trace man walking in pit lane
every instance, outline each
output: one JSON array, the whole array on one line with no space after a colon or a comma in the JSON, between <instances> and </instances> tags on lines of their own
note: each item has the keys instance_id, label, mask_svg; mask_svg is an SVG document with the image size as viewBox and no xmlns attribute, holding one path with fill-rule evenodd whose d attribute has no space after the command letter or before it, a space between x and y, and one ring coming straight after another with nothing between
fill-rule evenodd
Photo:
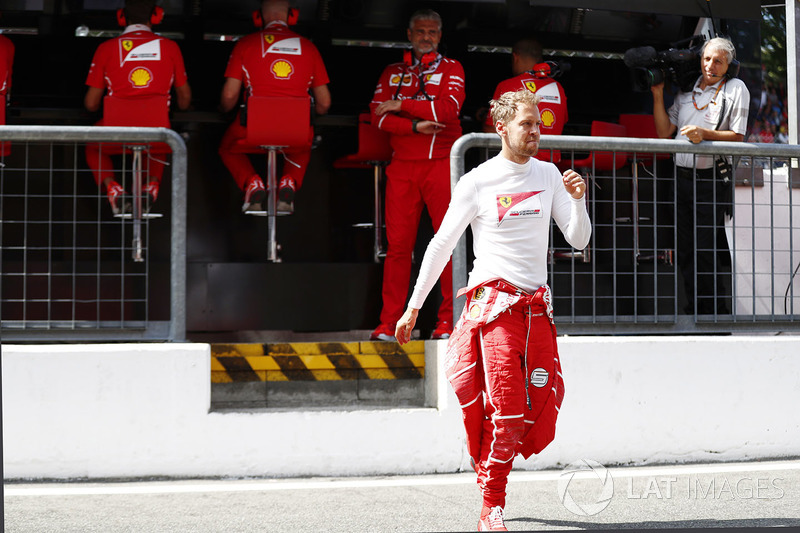
<instances>
[{"instance_id":1,"label":"man walking in pit lane","mask_svg":"<svg viewBox=\"0 0 800 533\"><path fill-rule=\"evenodd\" d=\"M459 292L469 297L448 345L444 368L463 410L468 450L476 470L483 501L478 530L506 530L504 523L507 478L517 453L526 458L544 449L554 438L556 420L564 394L546 265L551 215L569 243L580 250L588 244L592 229L585 205L586 182L576 172L567 169L562 175L553 164L534 159L539 146L541 120L538 96L527 90L506 93L491 102L491 113L503 145L499 154L463 176L453 191L452 200L441 226L427 248L407 310L397 324L395 335L400 344L409 342L420 307L468 224L472 227L475 262L466 287Z\"/></svg>"}]
</instances>

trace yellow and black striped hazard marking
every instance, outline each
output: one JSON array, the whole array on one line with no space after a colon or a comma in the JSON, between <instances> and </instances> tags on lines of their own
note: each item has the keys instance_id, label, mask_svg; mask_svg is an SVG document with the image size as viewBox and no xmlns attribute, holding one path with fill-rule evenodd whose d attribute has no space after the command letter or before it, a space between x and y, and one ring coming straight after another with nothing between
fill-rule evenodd
<instances>
[{"instance_id":1,"label":"yellow and black striped hazard marking","mask_svg":"<svg viewBox=\"0 0 800 533\"><path fill-rule=\"evenodd\" d=\"M309 381L375 379L416 379L424 377L424 341L413 341L401 346L396 343L386 342L312 343L228 344L211 344L211 383L251 382L258 381Z\"/></svg>"}]
</instances>

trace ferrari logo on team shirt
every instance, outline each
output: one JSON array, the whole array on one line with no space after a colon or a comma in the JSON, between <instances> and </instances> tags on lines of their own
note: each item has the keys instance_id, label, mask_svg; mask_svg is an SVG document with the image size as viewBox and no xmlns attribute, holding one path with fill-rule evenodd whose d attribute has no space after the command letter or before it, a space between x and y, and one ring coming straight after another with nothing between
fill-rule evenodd
<instances>
[{"instance_id":1,"label":"ferrari logo on team shirt","mask_svg":"<svg viewBox=\"0 0 800 533\"><path fill-rule=\"evenodd\" d=\"M473 299L476 300L482 300L485 295L486 291L484 287L480 287L476 289Z\"/></svg>"},{"instance_id":2,"label":"ferrari logo on team shirt","mask_svg":"<svg viewBox=\"0 0 800 533\"><path fill-rule=\"evenodd\" d=\"M272 63L271 70L275 78L280 79L286 79L290 78L294 70L293 65L289 62L285 60L279 60Z\"/></svg>"},{"instance_id":3,"label":"ferrari logo on team shirt","mask_svg":"<svg viewBox=\"0 0 800 533\"><path fill-rule=\"evenodd\" d=\"M543 126L549 128L553 127L556 121L554 113L551 110L547 109L542 112L541 117Z\"/></svg>"},{"instance_id":4,"label":"ferrari logo on team shirt","mask_svg":"<svg viewBox=\"0 0 800 533\"><path fill-rule=\"evenodd\" d=\"M498 221L498 226L502 223L505 217L518 217L522 218L533 217L537 218L542 216L541 202L537 200L535 203L523 206L525 208L519 209L514 209L527 200L534 197L544 191L540 190L527 192L502 195L497 195Z\"/></svg>"},{"instance_id":5,"label":"ferrari logo on team shirt","mask_svg":"<svg viewBox=\"0 0 800 533\"><path fill-rule=\"evenodd\" d=\"M302 43L298 37L292 37L281 39L277 36L268 33L261 42L262 53L262 57L266 57L267 54L300 55L302 55Z\"/></svg>"},{"instance_id":6,"label":"ferrari logo on team shirt","mask_svg":"<svg viewBox=\"0 0 800 533\"><path fill-rule=\"evenodd\" d=\"M442 77L442 73L434 73L432 74L427 74L426 77L426 83L433 85L439 85L441 82Z\"/></svg>"},{"instance_id":7,"label":"ferrari logo on team shirt","mask_svg":"<svg viewBox=\"0 0 800 533\"><path fill-rule=\"evenodd\" d=\"M143 67L139 67L132 70L129 76L129 80L130 80L134 88L145 88L149 86L153 78L152 72L148 69Z\"/></svg>"},{"instance_id":8,"label":"ferrari logo on team shirt","mask_svg":"<svg viewBox=\"0 0 800 533\"><path fill-rule=\"evenodd\" d=\"M529 91L534 93L537 91L537 87L534 81L530 80L529 80L525 82L525 86Z\"/></svg>"},{"instance_id":9,"label":"ferrari logo on team shirt","mask_svg":"<svg viewBox=\"0 0 800 533\"><path fill-rule=\"evenodd\" d=\"M120 41L120 67L126 62L131 61L141 62L142 61L159 61L162 59L160 43L161 39L155 39L136 45L134 40L130 39L125 39Z\"/></svg>"}]
</instances>

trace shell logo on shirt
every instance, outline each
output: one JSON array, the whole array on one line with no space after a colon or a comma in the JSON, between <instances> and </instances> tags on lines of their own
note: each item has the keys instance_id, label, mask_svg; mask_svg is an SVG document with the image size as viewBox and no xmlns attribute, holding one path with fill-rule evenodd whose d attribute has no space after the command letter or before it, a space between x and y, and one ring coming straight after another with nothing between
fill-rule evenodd
<instances>
[{"instance_id":1,"label":"shell logo on shirt","mask_svg":"<svg viewBox=\"0 0 800 533\"><path fill-rule=\"evenodd\" d=\"M482 310L481 306L476 304L470 308L470 316L472 319L476 319L481 316Z\"/></svg>"},{"instance_id":2,"label":"shell logo on shirt","mask_svg":"<svg viewBox=\"0 0 800 533\"><path fill-rule=\"evenodd\" d=\"M519 205L527 200L540 194L544 190L497 195L498 223L498 227L506 217L531 218L540 218L542 215L542 209L541 202L537 199L532 205L529 201L523 206ZM512 209L517 206L521 207L518 209Z\"/></svg>"},{"instance_id":3,"label":"shell logo on shirt","mask_svg":"<svg viewBox=\"0 0 800 533\"><path fill-rule=\"evenodd\" d=\"M289 79L294 71L293 65L289 61L285 60L276 60L272 65L270 69L276 79Z\"/></svg>"},{"instance_id":4,"label":"shell logo on shirt","mask_svg":"<svg viewBox=\"0 0 800 533\"><path fill-rule=\"evenodd\" d=\"M541 118L543 126L549 128L553 127L556 121L556 117L552 111L546 108L541 114Z\"/></svg>"},{"instance_id":5,"label":"shell logo on shirt","mask_svg":"<svg viewBox=\"0 0 800 533\"><path fill-rule=\"evenodd\" d=\"M399 74L395 74L390 77L389 82L389 86L396 86L402 83L402 85L407 86L411 85L412 79L411 75Z\"/></svg>"},{"instance_id":6,"label":"shell logo on shirt","mask_svg":"<svg viewBox=\"0 0 800 533\"><path fill-rule=\"evenodd\" d=\"M534 93L537 91L537 87L534 81L533 80L529 80L524 82L525 88L527 88L530 92Z\"/></svg>"},{"instance_id":7,"label":"shell logo on shirt","mask_svg":"<svg viewBox=\"0 0 800 533\"><path fill-rule=\"evenodd\" d=\"M152 72L148 69L144 67L139 67L132 70L129 76L129 79L132 84L134 88L145 88L149 86L153 78Z\"/></svg>"}]
</instances>

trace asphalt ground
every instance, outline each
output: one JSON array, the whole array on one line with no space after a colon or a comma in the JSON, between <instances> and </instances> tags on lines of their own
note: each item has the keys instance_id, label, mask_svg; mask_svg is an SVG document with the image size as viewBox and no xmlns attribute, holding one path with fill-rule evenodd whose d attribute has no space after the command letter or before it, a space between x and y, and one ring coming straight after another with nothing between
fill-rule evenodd
<instances>
[{"instance_id":1,"label":"asphalt ground","mask_svg":"<svg viewBox=\"0 0 800 533\"><path fill-rule=\"evenodd\" d=\"M289 479L243 479L12 483L4 484L4 522L6 532L360 532L475 531L481 504L474 473L411 476ZM510 475L505 523L511 531L599 530L640 529L749 528L781 527L800 528L800 460L783 460L648 467L605 467L591 461L579 461L560 470L529 472L516 470Z\"/></svg>"}]
</instances>

